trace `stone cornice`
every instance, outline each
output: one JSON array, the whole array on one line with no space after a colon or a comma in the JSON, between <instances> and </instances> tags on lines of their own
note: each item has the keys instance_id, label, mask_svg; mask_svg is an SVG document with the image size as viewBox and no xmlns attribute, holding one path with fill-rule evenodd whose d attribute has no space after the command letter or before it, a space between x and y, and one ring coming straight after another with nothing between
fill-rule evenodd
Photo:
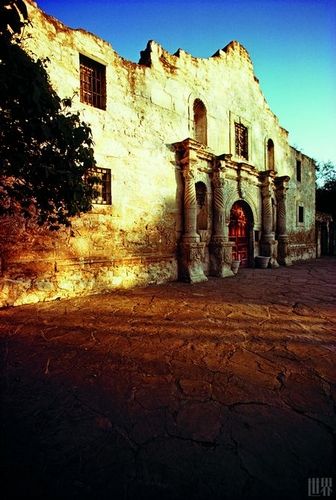
<instances>
[{"instance_id":1,"label":"stone cornice","mask_svg":"<svg viewBox=\"0 0 336 500\"><path fill-rule=\"evenodd\" d=\"M232 160L232 154L224 154L217 156L217 160L218 160L224 163L225 167L232 170L236 172L240 175L245 174L258 178L259 174L259 173L254 166L248 163L244 162L237 162L239 161Z\"/></svg>"},{"instance_id":2,"label":"stone cornice","mask_svg":"<svg viewBox=\"0 0 336 500\"><path fill-rule=\"evenodd\" d=\"M206 146L191 138L187 138L182 141L172 144L177 154L178 158L177 162L182 169L189 168L193 165L199 170L207 173L211 173L216 156L206 147ZM209 165L208 168L204 166L203 162L205 162Z\"/></svg>"}]
</instances>

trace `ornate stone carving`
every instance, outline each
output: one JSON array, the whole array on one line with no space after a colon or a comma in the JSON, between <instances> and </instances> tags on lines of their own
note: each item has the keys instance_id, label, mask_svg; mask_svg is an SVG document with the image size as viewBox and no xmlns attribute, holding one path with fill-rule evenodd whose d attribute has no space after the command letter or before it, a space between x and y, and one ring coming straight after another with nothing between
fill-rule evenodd
<instances>
[{"instance_id":1,"label":"ornate stone carving","mask_svg":"<svg viewBox=\"0 0 336 500\"><path fill-rule=\"evenodd\" d=\"M199 243L182 241L180 248L181 252L181 257L180 262L181 266L180 271L181 279L185 281L193 283L207 281L207 278L204 273L203 267L204 257L205 243L197 242Z\"/></svg>"},{"instance_id":2,"label":"ornate stone carving","mask_svg":"<svg viewBox=\"0 0 336 500\"><path fill-rule=\"evenodd\" d=\"M282 202L278 201L278 211L277 216L278 214L277 221L277 230L279 235L283 235L286 234L286 209L284 200L280 201Z\"/></svg>"},{"instance_id":3,"label":"ornate stone carving","mask_svg":"<svg viewBox=\"0 0 336 500\"><path fill-rule=\"evenodd\" d=\"M208 242L208 236L206 228L200 229L202 232L202 241L200 241L200 236L197 232L197 222L198 202L201 207L205 201L200 198L197 202L196 183L198 172L209 173L206 166L213 161L213 155L196 141L189 138L175 145L179 155L179 163L181 167L184 180L183 212L184 224L184 230L179 250L180 278L189 282L198 282L207 280L203 270L205 259L205 247Z\"/></svg>"},{"instance_id":4,"label":"ornate stone carving","mask_svg":"<svg viewBox=\"0 0 336 500\"><path fill-rule=\"evenodd\" d=\"M213 172L212 177L212 181L214 188L224 188L225 186L225 171L226 169L222 167L219 168Z\"/></svg>"},{"instance_id":5,"label":"ornate stone carving","mask_svg":"<svg viewBox=\"0 0 336 500\"><path fill-rule=\"evenodd\" d=\"M286 176L275 179L277 204L278 204L277 229L278 235L287 235L286 220L286 193L288 188L287 185L289 179L290 178Z\"/></svg>"},{"instance_id":6,"label":"ornate stone carving","mask_svg":"<svg viewBox=\"0 0 336 500\"><path fill-rule=\"evenodd\" d=\"M272 197L272 193L270 179L266 177L261 188L262 200L262 225L264 236L266 235L268 236L272 233L273 223Z\"/></svg>"},{"instance_id":7,"label":"ornate stone carving","mask_svg":"<svg viewBox=\"0 0 336 500\"><path fill-rule=\"evenodd\" d=\"M237 186L238 196L242 199L244 199L246 195L246 192L243 186L242 167L241 163L240 165L239 163L238 169Z\"/></svg>"},{"instance_id":8,"label":"ornate stone carving","mask_svg":"<svg viewBox=\"0 0 336 500\"><path fill-rule=\"evenodd\" d=\"M272 202L273 190L273 182L274 172L272 171L261 172L261 178L262 182L261 186L262 204L262 226L261 249L262 255L269 256L271 257L270 262L270 266L274 268L279 267L277 260L277 253L278 243L275 239L274 228L274 222L273 218L276 212L273 208Z\"/></svg>"},{"instance_id":9,"label":"ornate stone carving","mask_svg":"<svg viewBox=\"0 0 336 500\"><path fill-rule=\"evenodd\" d=\"M194 168L190 165L189 165L183 169L184 185L184 230L183 239L186 239L195 241L199 241L199 236L196 231L197 227L197 205L195 183L195 172Z\"/></svg>"},{"instance_id":10,"label":"ornate stone carving","mask_svg":"<svg viewBox=\"0 0 336 500\"><path fill-rule=\"evenodd\" d=\"M214 187L214 206L215 210L220 211L224 210L224 186L216 186L218 187Z\"/></svg>"},{"instance_id":11,"label":"ornate stone carving","mask_svg":"<svg viewBox=\"0 0 336 500\"><path fill-rule=\"evenodd\" d=\"M224 238L217 237L213 237L213 238L209 246L210 252L210 274L213 276L222 277L233 276L233 273L231 269L232 255L232 243L224 240Z\"/></svg>"},{"instance_id":12,"label":"ornate stone carving","mask_svg":"<svg viewBox=\"0 0 336 500\"><path fill-rule=\"evenodd\" d=\"M276 193L277 205L277 223L278 243L279 241L278 250L278 254L279 262L284 265L291 265L292 263L291 259L289 255L289 251L287 229L286 199L286 195L288 188L288 183L290 177L286 176L275 178Z\"/></svg>"},{"instance_id":13,"label":"ornate stone carving","mask_svg":"<svg viewBox=\"0 0 336 500\"><path fill-rule=\"evenodd\" d=\"M213 173L212 179L213 189L213 199L214 221L214 236L224 237L225 211L225 200L224 196L225 180L225 168L218 165L216 169Z\"/></svg>"}]
</instances>

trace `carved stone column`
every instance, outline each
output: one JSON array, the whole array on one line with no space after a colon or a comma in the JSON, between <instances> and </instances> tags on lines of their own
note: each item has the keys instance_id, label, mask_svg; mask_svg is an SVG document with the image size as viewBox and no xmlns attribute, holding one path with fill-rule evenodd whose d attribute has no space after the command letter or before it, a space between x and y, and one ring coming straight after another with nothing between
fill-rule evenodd
<instances>
[{"instance_id":1,"label":"carved stone column","mask_svg":"<svg viewBox=\"0 0 336 500\"><path fill-rule=\"evenodd\" d=\"M212 177L213 193L214 224L213 233L213 237L224 238L225 214L224 199L225 177L225 171L223 167L222 169L214 172Z\"/></svg>"},{"instance_id":2,"label":"carved stone column","mask_svg":"<svg viewBox=\"0 0 336 500\"><path fill-rule=\"evenodd\" d=\"M210 271L211 275L221 277L232 276L233 274L231 269L232 255L232 244L228 240L226 223L225 218L224 193L225 183L225 167L218 166L214 172L212 177L213 195L213 219L214 223L213 228L213 232L210 244Z\"/></svg>"},{"instance_id":3,"label":"carved stone column","mask_svg":"<svg viewBox=\"0 0 336 500\"><path fill-rule=\"evenodd\" d=\"M287 226L286 215L286 193L288 189L287 185L289 180L289 176L283 176L275 179L276 192L277 204L277 222L278 244L278 260L280 264L285 265L291 265L292 263L289 253L288 244Z\"/></svg>"},{"instance_id":4,"label":"carved stone column","mask_svg":"<svg viewBox=\"0 0 336 500\"><path fill-rule=\"evenodd\" d=\"M277 251L278 243L275 239L275 234L273 230L274 225L273 222L273 208L272 204L273 184L273 175L272 171L261 172L261 177L262 183L261 187L262 203L262 225L261 248L261 255L270 256L270 266L273 268L279 267L277 260Z\"/></svg>"},{"instance_id":5,"label":"carved stone column","mask_svg":"<svg viewBox=\"0 0 336 500\"><path fill-rule=\"evenodd\" d=\"M200 242L200 237L197 233L197 205L195 183L195 168L190 164L183 170L184 184L184 229L183 240L191 242Z\"/></svg>"},{"instance_id":6,"label":"carved stone column","mask_svg":"<svg viewBox=\"0 0 336 500\"><path fill-rule=\"evenodd\" d=\"M195 171L196 167L193 161L189 160L188 164L183 168L184 186L184 205L183 209L184 221L184 231L180 248L181 278L184 280L192 283L206 281L207 279L204 273L203 267L205 243L200 242L200 237L197 232L197 206L195 184Z\"/></svg>"}]
</instances>

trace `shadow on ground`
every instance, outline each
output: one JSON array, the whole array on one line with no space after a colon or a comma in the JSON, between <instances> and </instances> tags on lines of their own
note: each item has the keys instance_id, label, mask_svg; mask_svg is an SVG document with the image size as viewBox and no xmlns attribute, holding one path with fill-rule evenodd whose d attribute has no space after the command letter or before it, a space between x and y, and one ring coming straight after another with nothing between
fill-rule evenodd
<instances>
[{"instance_id":1,"label":"shadow on ground","mask_svg":"<svg viewBox=\"0 0 336 500\"><path fill-rule=\"evenodd\" d=\"M86 499L200 499L307 499L308 478L333 478L336 490L335 459L335 441L336 260L322 260L274 270L242 270L237 277L194 285L176 283L0 311L2 363L1 450L3 498Z\"/></svg>"}]
</instances>

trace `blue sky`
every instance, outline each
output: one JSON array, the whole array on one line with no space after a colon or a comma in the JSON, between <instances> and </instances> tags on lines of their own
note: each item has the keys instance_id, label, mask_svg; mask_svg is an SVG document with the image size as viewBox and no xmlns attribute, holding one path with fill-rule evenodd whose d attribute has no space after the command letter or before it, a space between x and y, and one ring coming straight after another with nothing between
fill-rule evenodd
<instances>
[{"instance_id":1,"label":"blue sky","mask_svg":"<svg viewBox=\"0 0 336 500\"><path fill-rule=\"evenodd\" d=\"M37 0L39 7L71 27L76 28L80 27L92 32L108 41L121 56L136 62L149 39L154 39L172 54L180 47L197 57L208 57L231 41L236 40L243 44L250 54L263 92L271 108L279 118L280 124L289 131L291 144L319 161L332 161L336 164L336 0L125 0Z\"/></svg>"}]
</instances>

